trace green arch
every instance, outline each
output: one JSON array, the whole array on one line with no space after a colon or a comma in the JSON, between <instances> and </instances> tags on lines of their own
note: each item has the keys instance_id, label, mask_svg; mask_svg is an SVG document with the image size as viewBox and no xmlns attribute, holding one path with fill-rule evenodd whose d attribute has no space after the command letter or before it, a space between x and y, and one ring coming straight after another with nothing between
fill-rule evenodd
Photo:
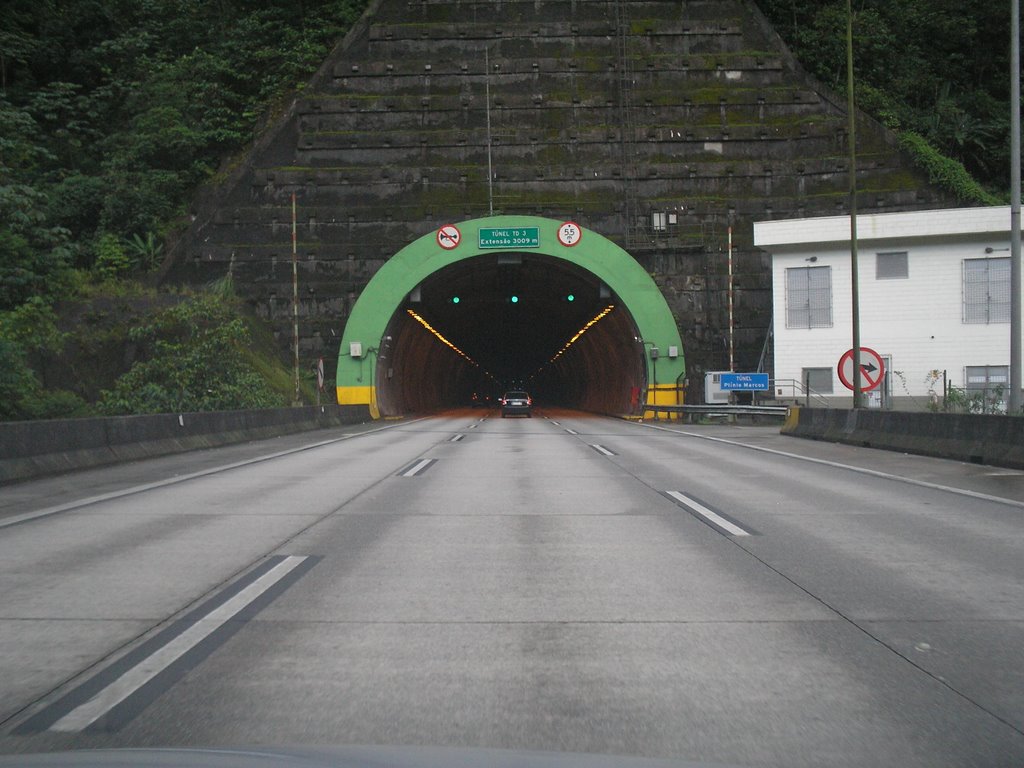
<instances>
[{"instance_id":1,"label":"green arch","mask_svg":"<svg viewBox=\"0 0 1024 768\"><path fill-rule=\"evenodd\" d=\"M459 245L450 249L441 248L438 241L438 230L434 230L403 248L385 263L366 286L353 307L342 337L337 369L337 394L339 404L368 404L373 409L376 399L375 385L365 369L375 365L368 358L377 348L393 315L411 291L433 273L462 260L503 250L538 253L570 262L588 271L612 289L632 316L643 340L659 348L662 356L657 363L658 382L672 382L648 389L648 403L674 402L667 395L675 396L675 382L686 372L681 339L673 316L661 292L648 273L625 251L610 240L591 230L581 228L581 236L573 247L565 246L558 240L558 232L564 222L533 216L494 216L455 223L461 234ZM478 236L482 228L513 229L538 228L539 240L538 247L480 248ZM648 380L652 380L652 360L645 354ZM678 350L678 357L670 358L666 352L673 346Z\"/></svg>"}]
</instances>

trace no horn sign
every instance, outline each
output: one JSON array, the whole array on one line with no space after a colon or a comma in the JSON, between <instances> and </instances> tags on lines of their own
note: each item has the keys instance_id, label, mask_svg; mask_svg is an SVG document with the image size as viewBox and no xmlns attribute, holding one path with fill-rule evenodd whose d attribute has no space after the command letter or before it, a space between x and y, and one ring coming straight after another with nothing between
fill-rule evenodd
<instances>
[{"instance_id":1,"label":"no horn sign","mask_svg":"<svg viewBox=\"0 0 1024 768\"><path fill-rule=\"evenodd\" d=\"M458 246L461 241L461 234L458 228L450 223L439 228L437 232L437 242L439 246L446 250L451 250Z\"/></svg>"}]
</instances>

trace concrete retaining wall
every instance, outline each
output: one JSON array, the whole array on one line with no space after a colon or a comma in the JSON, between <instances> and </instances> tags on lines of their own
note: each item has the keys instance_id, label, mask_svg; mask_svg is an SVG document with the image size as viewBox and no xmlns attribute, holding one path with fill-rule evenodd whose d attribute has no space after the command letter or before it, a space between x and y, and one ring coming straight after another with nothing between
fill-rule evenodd
<instances>
[{"instance_id":1,"label":"concrete retaining wall","mask_svg":"<svg viewBox=\"0 0 1024 768\"><path fill-rule=\"evenodd\" d=\"M818 409L793 407L781 433L794 436L959 460L983 464L1024 469L1024 419L1004 416L889 411Z\"/></svg>"},{"instance_id":2,"label":"concrete retaining wall","mask_svg":"<svg viewBox=\"0 0 1024 768\"><path fill-rule=\"evenodd\" d=\"M291 433L364 422L371 419L367 406L327 406L312 407L54 420L0 423L0 483L115 463L278 436Z\"/></svg>"}]
</instances>

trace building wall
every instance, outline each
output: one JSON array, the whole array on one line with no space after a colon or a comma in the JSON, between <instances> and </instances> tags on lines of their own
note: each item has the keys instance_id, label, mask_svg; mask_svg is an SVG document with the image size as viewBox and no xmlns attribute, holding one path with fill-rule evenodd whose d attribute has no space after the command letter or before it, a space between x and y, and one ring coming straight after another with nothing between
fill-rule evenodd
<instances>
[{"instance_id":1,"label":"building wall","mask_svg":"<svg viewBox=\"0 0 1024 768\"><path fill-rule=\"evenodd\" d=\"M891 359L890 385L894 408L924 409L931 403L930 390L941 396L944 382L931 373L946 371L948 384L965 387L966 366L1009 366L1010 345L1009 322L964 323L963 263L965 259L1008 257L1008 232L956 231L958 217L962 223L961 230L973 229L968 212L943 211L902 214L902 225L875 230L883 237L872 237L873 217L865 221L868 238L858 237L861 345ZM777 227L774 233L760 224L762 240L775 239L765 246L772 251L775 380L800 380L804 368L831 368L833 384L832 404L840 405L852 403L851 393L840 381L836 370L840 357L852 347L852 292L848 218L785 223L790 228L788 236ZM787 327L787 268L831 267L832 327L806 329ZM902 251L908 254L907 279L877 279L876 272L877 253ZM929 234L929 221L944 220L945 233ZM793 389L782 386L784 397L793 397ZM983 212L973 208L975 219ZM834 239L845 233L846 241ZM1009 228L1008 208L1004 221ZM817 227L817 235L807 233ZM804 241L784 243L784 239Z\"/></svg>"}]
</instances>

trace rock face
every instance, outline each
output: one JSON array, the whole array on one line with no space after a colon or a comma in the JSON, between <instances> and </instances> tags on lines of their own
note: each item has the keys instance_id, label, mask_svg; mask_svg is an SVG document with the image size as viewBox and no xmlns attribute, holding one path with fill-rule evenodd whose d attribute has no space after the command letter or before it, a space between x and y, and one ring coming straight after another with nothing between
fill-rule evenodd
<instances>
[{"instance_id":1,"label":"rock face","mask_svg":"<svg viewBox=\"0 0 1024 768\"><path fill-rule=\"evenodd\" d=\"M300 344L304 359L324 355L330 372L352 302L381 265L408 242L446 223L495 214L528 214L575 221L619 243L656 278L680 326L692 383L700 383L702 371L727 367L727 235L734 234L736 368L751 371L761 358L770 324L770 264L752 245L753 220L847 213L846 105L802 71L752 2L745 0L689 0L666 2L586 0L377 0L284 115L225 182L196 202L193 225L174 251L165 280L198 284L232 273L237 290L278 327L283 347L292 342L292 194L296 198ZM862 116L857 132L859 207L876 211L934 207L948 202L913 169L881 127Z\"/></svg>"}]
</instances>

